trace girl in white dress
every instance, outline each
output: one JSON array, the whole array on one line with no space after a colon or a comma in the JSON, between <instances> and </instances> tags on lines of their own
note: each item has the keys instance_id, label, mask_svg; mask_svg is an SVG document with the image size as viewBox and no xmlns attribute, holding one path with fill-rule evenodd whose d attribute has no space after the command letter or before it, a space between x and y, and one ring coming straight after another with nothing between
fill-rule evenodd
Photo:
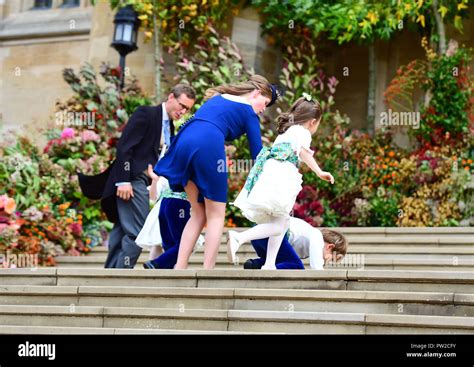
<instances>
[{"instance_id":1,"label":"girl in white dress","mask_svg":"<svg viewBox=\"0 0 474 367\"><path fill-rule=\"evenodd\" d=\"M277 119L278 135L271 148L263 148L259 154L243 188L233 204L242 210L244 216L258 224L250 229L243 232L228 231L227 252L228 258L231 263L236 263L235 255L240 245L255 239L269 238L266 261L262 269L276 269L275 264L277 254L283 238L288 228L290 215L298 194L302 188L302 176L298 170L299 163L303 162L323 180L334 183L334 177L328 172L322 171L313 157L314 152L310 148L312 135L316 133L321 119L322 111L319 103L306 93L293 104L288 112L280 114Z\"/></svg>"}]
</instances>

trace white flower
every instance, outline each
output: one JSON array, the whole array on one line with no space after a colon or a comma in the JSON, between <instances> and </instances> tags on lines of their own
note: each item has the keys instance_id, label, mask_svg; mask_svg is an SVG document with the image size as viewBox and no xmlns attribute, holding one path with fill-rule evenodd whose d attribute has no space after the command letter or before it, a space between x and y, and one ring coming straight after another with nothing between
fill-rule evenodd
<instances>
[{"instance_id":1,"label":"white flower","mask_svg":"<svg viewBox=\"0 0 474 367\"><path fill-rule=\"evenodd\" d=\"M302 95L306 100L310 102L311 100L312 102L312 96L310 94L303 92Z\"/></svg>"},{"instance_id":2,"label":"white flower","mask_svg":"<svg viewBox=\"0 0 474 367\"><path fill-rule=\"evenodd\" d=\"M43 218L43 213L36 208L36 207L33 206L29 208L22 213L22 217L28 219L33 222L38 222L42 220Z\"/></svg>"}]
</instances>

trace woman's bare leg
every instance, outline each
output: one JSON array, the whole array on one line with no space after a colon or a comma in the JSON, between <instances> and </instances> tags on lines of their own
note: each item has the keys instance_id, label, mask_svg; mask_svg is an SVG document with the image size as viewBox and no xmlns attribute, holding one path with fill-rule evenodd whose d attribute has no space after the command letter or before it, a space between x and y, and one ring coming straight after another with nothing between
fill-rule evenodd
<instances>
[{"instance_id":1,"label":"woman's bare leg","mask_svg":"<svg viewBox=\"0 0 474 367\"><path fill-rule=\"evenodd\" d=\"M224 224L226 203L213 201L206 198L205 201L205 210L207 221L205 240L204 267L206 269L212 269L214 268L223 231Z\"/></svg>"},{"instance_id":2,"label":"woman's bare leg","mask_svg":"<svg viewBox=\"0 0 474 367\"><path fill-rule=\"evenodd\" d=\"M203 228L206 221L206 213L203 204L198 202L199 191L196 185L191 181L189 181L185 188L191 207L191 215L183 231L181 239L177 262L174 269L187 269L189 258L190 257L199 235Z\"/></svg>"}]
</instances>

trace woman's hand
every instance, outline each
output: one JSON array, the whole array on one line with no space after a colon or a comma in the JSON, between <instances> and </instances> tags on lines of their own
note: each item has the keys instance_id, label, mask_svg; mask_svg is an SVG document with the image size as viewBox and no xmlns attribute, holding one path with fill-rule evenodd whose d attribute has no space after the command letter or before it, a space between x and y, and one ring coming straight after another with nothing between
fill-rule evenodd
<instances>
[{"instance_id":1,"label":"woman's hand","mask_svg":"<svg viewBox=\"0 0 474 367\"><path fill-rule=\"evenodd\" d=\"M151 164L148 164L148 174L150 178L154 181L157 181L159 178L159 176L154 173L153 168Z\"/></svg>"},{"instance_id":2,"label":"woman's hand","mask_svg":"<svg viewBox=\"0 0 474 367\"><path fill-rule=\"evenodd\" d=\"M323 180L330 182L332 184L334 184L334 178L329 172L321 171L317 176Z\"/></svg>"}]
</instances>

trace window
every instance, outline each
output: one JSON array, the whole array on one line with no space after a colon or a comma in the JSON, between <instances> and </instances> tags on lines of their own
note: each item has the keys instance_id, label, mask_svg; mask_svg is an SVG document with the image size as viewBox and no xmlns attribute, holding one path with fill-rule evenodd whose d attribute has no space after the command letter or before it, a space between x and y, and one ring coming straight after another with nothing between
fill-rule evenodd
<instances>
[{"instance_id":1,"label":"window","mask_svg":"<svg viewBox=\"0 0 474 367\"><path fill-rule=\"evenodd\" d=\"M80 5L80 0L63 0L63 2L60 8L64 8L77 7Z\"/></svg>"},{"instance_id":2,"label":"window","mask_svg":"<svg viewBox=\"0 0 474 367\"><path fill-rule=\"evenodd\" d=\"M32 9L35 10L50 9L52 6L52 0L35 0L34 3L34 5Z\"/></svg>"}]
</instances>

